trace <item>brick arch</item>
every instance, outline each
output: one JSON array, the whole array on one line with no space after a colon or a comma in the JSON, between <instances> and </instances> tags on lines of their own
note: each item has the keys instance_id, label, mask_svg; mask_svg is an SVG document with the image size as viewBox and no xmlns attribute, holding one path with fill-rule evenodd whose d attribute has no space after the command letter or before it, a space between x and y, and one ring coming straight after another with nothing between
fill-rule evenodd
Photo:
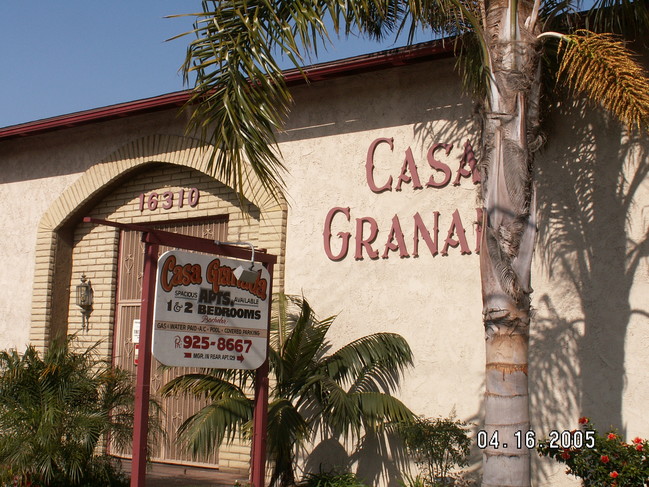
<instances>
[{"instance_id":1,"label":"brick arch","mask_svg":"<svg viewBox=\"0 0 649 487\"><path fill-rule=\"evenodd\" d=\"M70 271L69 252L71 244L67 227L80 217L84 210L128 173L151 164L162 163L178 165L192 168L222 182L221 178L210 175L207 169L210 155L209 149L194 138L166 135L153 135L137 139L123 146L111 154L104 160L90 167L71 185L65 190L42 216L37 233L36 255L30 336L30 342L41 349L46 347L53 335L51 330L52 314L63 301L52 295L56 291L55 276ZM248 180L253 182L244 187L244 198L260 210L260 223L264 229L260 234L260 241L256 244L279 256L275 282L280 289L283 284L283 255L286 220L286 202L277 203L251 176Z\"/></svg>"}]
</instances>

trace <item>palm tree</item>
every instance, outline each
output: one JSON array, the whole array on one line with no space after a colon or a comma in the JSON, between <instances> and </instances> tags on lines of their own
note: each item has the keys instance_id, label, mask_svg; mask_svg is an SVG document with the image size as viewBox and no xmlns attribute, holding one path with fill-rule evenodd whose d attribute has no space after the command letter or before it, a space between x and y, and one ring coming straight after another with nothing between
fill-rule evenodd
<instances>
[{"instance_id":1,"label":"palm tree","mask_svg":"<svg viewBox=\"0 0 649 487\"><path fill-rule=\"evenodd\" d=\"M331 353L326 335L335 318L317 319L307 301L299 297L280 295L276 299L278 312L274 314L269 351L271 390L269 394L267 439L268 458L274 463L270 485L291 486L295 484L296 459L307 441L313 440L318 432L326 437L345 437L360 438L364 432L381 432L388 422L394 424L413 418L410 410L390 394L404 368L412 364L410 347L400 335L380 333L360 338ZM250 434L254 403L248 394L254 378L254 371L213 370L203 373L189 374L175 378L160 390L165 395L186 393L209 398L212 402L183 423L178 433L189 445L194 454L210 450L242 433L246 436Z\"/></svg>"},{"instance_id":2,"label":"palm tree","mask_svg":"<svg viewBox=\"0 0 649 487\"><path fill-rule=\"evenodd\" d=\"M330 40L324 19L329 19L337 33L356 30L376 38L404 29L429 29L436 35L452 35L456 40L459 68L468 91L473 95L482 114L482 199L484 207L483 240L480 265L483 295L483 321L486 339L485 428L490 436L498 430L502 449L486 448L483 457L483 485L530 486L530 451L516 447L512 432L529 429L527 373L531 293L530 277L537 222L535 218L534 155L545 141L541 128L541 103L552 99L542 96L545 80L558 80L578 95L583 94L602 105L630 127L644 131L649 124L649 84L646 76L620 38L602 32L619 32L645 41L649 32L648 0L595 0L592 11L579 16L571 14L580 0L219 0L204 0L197 18L184 67L185 76L197 75L192 104L193 116L190 128L200 131L205 141L213 146L213 170L241 193L251 171L273 194L281 194L283 166L275 136L288 114L291 98L276 59L281 54L300 68L304 55Z\"/></svg>"},{"instance_id":3,"label":"palm tree","mask_svg":"<svg viewBox=\"0 0 649 487\"><path fill-rule=\"evenodd\" d=\"M118 485L114 481L118 477L107 462L96 456L96 449L100 441L110 435L115 444L125 446L131 442L134 392L130 375L97 358L96 345L85 350L78 351L71 348L71 338L54 341L43 357L30 345L22 355L15 350L0 352L0 462L3 472L19 479L19 485L69 485Z\"/></svg>"}]
</instances>

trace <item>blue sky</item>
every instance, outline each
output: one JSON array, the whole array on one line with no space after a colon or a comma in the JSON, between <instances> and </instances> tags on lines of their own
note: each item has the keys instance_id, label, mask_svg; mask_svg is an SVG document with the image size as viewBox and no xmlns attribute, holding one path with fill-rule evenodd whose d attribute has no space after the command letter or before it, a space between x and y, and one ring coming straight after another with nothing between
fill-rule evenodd
<instances>
[{"instance_id":1,"label":"blue sky","mask_svg":"<svg viewBox=\"0 0 649 487\"><path fill-rule=\"evenodd\" d=\"M0 127L103 106L155 96L184 89L180 69L189 37L166 42L170 38L191 29L192 17L168 19L168 15L190 13L200 10L200 0L1 0L0 15ZM320 62L396 47L392 41L382 45L353 38L339 43L318 58Z\"/></svg>"}]
</instances>

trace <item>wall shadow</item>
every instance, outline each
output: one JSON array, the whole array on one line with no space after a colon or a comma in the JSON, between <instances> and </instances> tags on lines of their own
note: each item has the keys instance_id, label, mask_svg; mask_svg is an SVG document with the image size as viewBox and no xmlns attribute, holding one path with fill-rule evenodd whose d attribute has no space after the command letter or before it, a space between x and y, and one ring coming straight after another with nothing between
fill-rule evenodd
<instances>
[{"instance_id":1,"label":"wall shadow","mask_svg":"<svg viewBox=\"0 0 649 487\"><path fill-rule=\"evenodd\" d=\"M401 485L402 474L408 470L409 460L399 435L393 431L387 431L383 434L368 433L350 450L350 445L336 438L326 438L321 441L308 453L303 466L305 472L313 473L326 472L342 473L347 472L354 472L368 485L377 485L382 484L391 487L396 487Z\"/></svg>"},{"instance_id":2,"label":"wall shadow","mask_svg":"<svg viewBox=\"0 0 649 487\"><path fill-rule=\"evenodd\" d=\"M430 64L426 63L383 70L332 80L326 83L317 83L293 88L294 104L286 127L278 135L279 142L289 142L379 130L385 132L384 136L389 136L393 127L413 126L414 137L424 140L461 144L453 136L457 131L472 123L472 101L461 93L461 81L453 69L453 59L436 60L436 77L430 77ZM405 97L401 94L406 88L409 95ZM433 135L432 128L435 124L436 130ZM450 130L451 125L456 131Z\"/></svg>"},{"instance_id":3,"label":"wall shadow","mask_svg":"<svg viewBox=\"0 0 649 487\"><path fill-rule=\"evenodd\" d=\"M530 414L532 429L536 434L536 440L540 441L547 437L551 429L563 430L576 428L577 418L573 418L573 411L580 409L579 402L580 398L581 382L579 375L578 346L583 325L583 319L568 320L562 317L548 294L543 294L536 302L535 318L530 331L529 368L530 396ZM548 481L552 473L557 467L558 463L540 457L532 451L532 463L536 478Z\"/></svg>"},{"instance_id":4,"label":"wall shadow","mask_svg":"<svg viewBox=\"0 0 649 487\"><path fill-rule=\"evenodd\" d=\"M533 423L572 429L578 423L573 411L591 418L599 429L616 428L624 435L623 401L625 390L625 346L627 330L634 314L640 314L644 323L649 325L649 304L642 309L632 309L630 295L642 257L649 256L649 234L646 228L638 229L639 210L634 206L642 182L649 173L649 141L623 130L621 126L605 117L602 111L587 109L580 103L572 105L563 103L546 124L551 128L548 139L555 140L537 159L537 182L539 209L539 237L537 252L545 279L549 281L548 292L534 299L536 308L530 351L530 368L535 386L532 399Z\"/></svg>"}]
</instances>

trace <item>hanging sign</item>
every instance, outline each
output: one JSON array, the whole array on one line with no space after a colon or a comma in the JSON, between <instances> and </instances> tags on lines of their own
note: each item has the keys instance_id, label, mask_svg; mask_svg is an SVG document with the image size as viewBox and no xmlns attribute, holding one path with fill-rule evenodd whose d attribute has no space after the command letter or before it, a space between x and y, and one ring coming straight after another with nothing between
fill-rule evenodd
<instances>
[{"instance_id":1,"label":"hanging sign","mask_svg":"<svg viewBox=\"0 0 649 487\"><path fill-rule=\"evenodd\" d=\"M270 304L269 271L260 264L254 264L254 283L237 279L235 272L241 266L250 271L251 262L182 251L174 250L165 253L159 258L156 290L152 344L153 354L164 365L250 370L259 368L266 358L268 335L267 330Z\"/></svg>"}]
</instances>

